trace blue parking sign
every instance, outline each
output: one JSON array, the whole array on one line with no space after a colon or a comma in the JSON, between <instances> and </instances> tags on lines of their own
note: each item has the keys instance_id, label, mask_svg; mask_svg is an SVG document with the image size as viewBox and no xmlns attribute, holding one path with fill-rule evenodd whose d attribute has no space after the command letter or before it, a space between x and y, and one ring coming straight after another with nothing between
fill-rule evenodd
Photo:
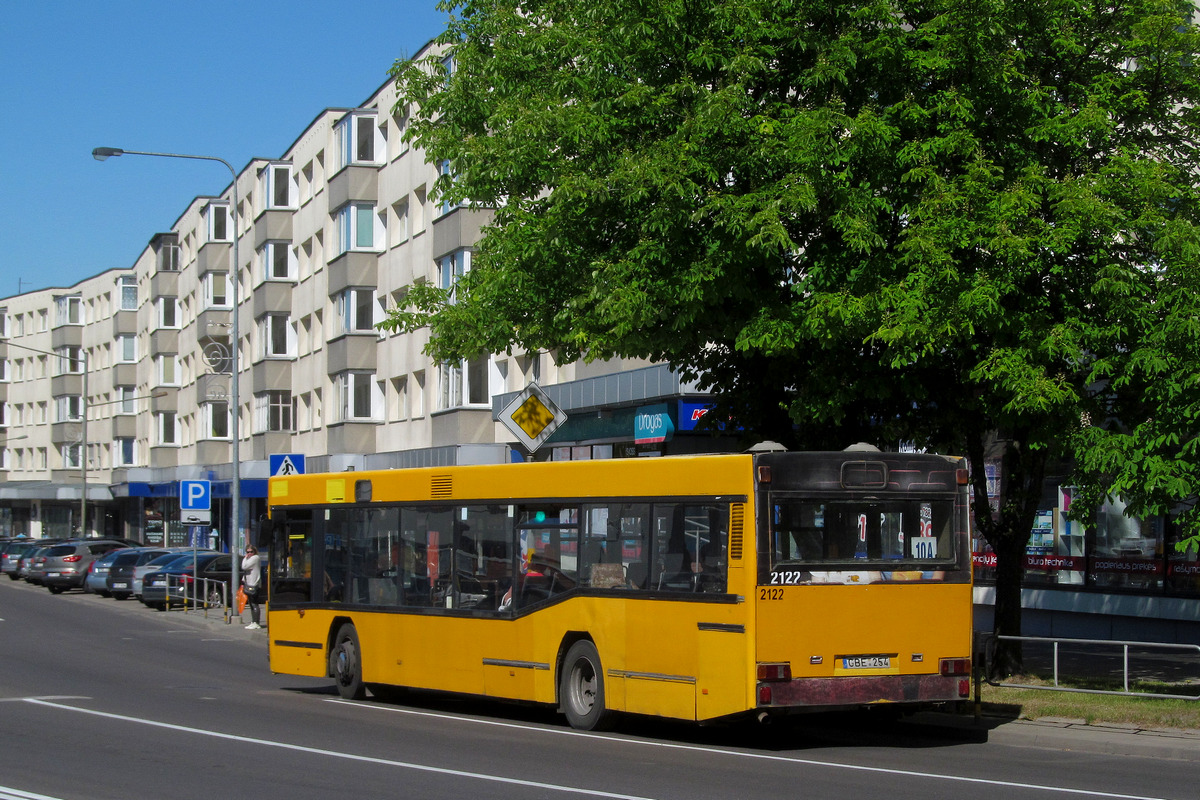
<instances>
[{"instance_id":1,"label":"blue parking sign","mask_svg":"<svg viewBox=\"0 0 1200 800\"><path fill-rule=\"evenodd\" d=\"M207 480L180 480L180 509L187 511L204 511L211 510L211 482Z\"/></svg>"}]
</instances>

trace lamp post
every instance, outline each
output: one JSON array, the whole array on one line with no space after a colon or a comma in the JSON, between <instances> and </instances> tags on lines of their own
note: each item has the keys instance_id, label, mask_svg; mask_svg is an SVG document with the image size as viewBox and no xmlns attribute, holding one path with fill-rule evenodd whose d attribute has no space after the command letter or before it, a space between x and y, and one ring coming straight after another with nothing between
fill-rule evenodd
<instances>
[{"instance_id":1,"label":"lamp post","mask_svg":"<svg viewBox=\"0 0 1200 800\"><path fill-rule=\"evenodd\" d=\"M231 456L232 469L231 496L233 529L230 542L232 567L231 584L236 587L239 583L239 569L240 565L238 547L241 537L240 444L239 418L240 414L239 371L239 314L238 271L240 264L238 254L238 242L239 238L237 173L228 161L214 156L130 150L108 147L97 147L92 150L93 157L99 161L128 154L157 157L221 162L230 172L232 179L232 255L233 263L230 273L232 279L233 307L231 326L231 368L230 401L232 407L231 432L232 441Z\"/></svg>"},{"instance_id":2,"label":"lamp post","mask_svg":"<svg viewBox=\"0 0 1200 800\"><path fill-rule=\"evenodd\" d=\"M86 521L88 480L87 475L87 452L89 447L88 432L88 391L89 359L86 347L80 346L80 357L82 373L82 378L80 446L81 493L80 506L80 533L82 537L87 538ZM14 342L8 339L0 339L0 341L12 347L16 347L27 351L59 358L63 358L62 354L32 347Z\"/></svg>"}]
</instances>

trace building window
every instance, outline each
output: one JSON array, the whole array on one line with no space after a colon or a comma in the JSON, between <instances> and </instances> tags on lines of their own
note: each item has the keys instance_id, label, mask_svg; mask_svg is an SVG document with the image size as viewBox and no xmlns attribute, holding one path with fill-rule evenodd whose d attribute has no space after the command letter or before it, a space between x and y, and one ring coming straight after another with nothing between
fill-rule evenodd
<instances>
[{"instance_id":1,"label":"building window","mask_svg":"<svg viewBox=\"0 0 1200 800\"><path fill-rule=\"evenodd\" d=\"M136 439L132 438L118 438L114 440L114 459L117 467L123 467L135 466L137 462L136 457Z\"/></svg>"},{"instance_id":2,"label":"building window","mask_svg":"<svg viewBox=\"0 0 1200 800\"><path fill-rule=\"evenodd\" d=\"M262 392L255 395L255 432L285 432L294 430L296 402L289 391L285 390Z\"/></svg>"},{"instance_id":3,"label":"building window","mask_svg":"<svg viewBox=\"0 0 1200 800\"><path fill-rule=\"evenodd\" d=\"M9 374L8 361L6 358L0 357L0 382L9 382Z\"/></svg>"},{"instance_id":4,"label":"building window","mask_svg":"<svg viewBox=\"0 0 1200 800\"><path fill-rule=\"evenodd\" d=\"M116 355L118 363L136 363L138 359L137 336L134 334L118 334L116 344Z\"/></svg>"},{"instance_id":5,"label":"building window","mask_svg":"<svg viewBox=\"0 0 1200 800\"><path fill-rule=\"evenodd\" d=\"M56 375L73 374L81 374L83 371L83 359L82 348L74 346L56 348L57 362L57 370Z\"/></svg>"},{"instance_id":6,"label":"building window","mask_svg":"<svg viewBox=\"0 0 1200 800\"><path fill-rule=\"evenodd\" d=\"M177 298L168 296L158 297L159 327L173 329L179 327Z\"/></svg>"},{"instance_id":7,"label":"building window","mask_svg":"<svg viewBox=\"0 0 1200 800\"><path fill-rule=\"evenodd\" d=\"M116 405L118 414L132 414L136 413L135 402L135 386L122 385L115 387L115 392L117 401Z\"/></svg>"},{"instance_id":8,"label":"building window","mask_svg":"<svg viewBox=\"0 0 1200 800\"><path fill-rule=\"evenodd\" d=\"M291 357L295 355L295 332L288 316L281 314L271 314L259 319L259 334L262 345L261 356L265 358L278 357Z\"/></svg>"},{"instance_id":9,"label":"building window","mask_svg":"<svg viewBox=\"0 0 1200 800\"><path fill-rule=\"evenodd\" d=\"M60 452L62 463L64 469L79 469L81 464L81 443L65 443L60 446Z\"/></svg>"},{"instance_id":10,"label":"building window","mask_svg":"<svg viewBox=\"0 0 1200 800\"><path fill-rule=\"evenodd\" d=\"M158 267L159 271L168 272L176 272L180 270L181 256L181 247L176 242L169 242L163 244L159 252L159 263Z\"/></svg>"},{"instance_id":11,"label":"building window","mask_svg":"<svg viewBox=\"0 0 1200 800\"><path fill-rule=\"evenodd\" d=\"M83 315L82 298L78 296L64 296L56 298L56 314L55 323L56 327L64 325L78 325L83 324Z\"/></svg>"},{"instance_id":12,"label":"building window","mask_svg":"<svg viewBox=\"0 0 1200 800\"><path fill-rule=\"evenodd\" d=\"M168 386L175 386L179 385L178 367L178 356L174 354L164 354L157 357L159 385Z\"/></svg>"},{"instance_id":13,"label":"building window","mask_svg":"<svg viewBox=\"0 0 1200 800\"><path fill-rule=\"evenodd\" d=\"M372 113L348 113L337 125L334 132L339 163L335 165L335 172L346 166L357 164L376 165L376 154L380 149L376 140L376 114Z\"/></svg>"},{"instance_id":14,"label":"building window","mask_svg":"<svg viewBox=\"0 0 1200 800\"><path fill-rule=\"evenodd\" d=\"M262 171L263 182L263 195L268 209L290 209L295 207L293 199L295 193L292 180L292 166L287 164L277 164L269 166Z\"/></svg>"},{"instance_id":15,"label":"building window","mask_svg":"<svg viewBox=\"0 0 1200 800\"><path fill-rule=\"evenodd\" d=\"M227 401L214 401L201 404L202 438L207 439L230 439L230 422L229 405Z\"/></svg>"},{"instance_id":16,"label":"building window","mask_svg":"<svg viewBox=\"0 0 1200 800\"><path fill-rule=\"evenodd\" d=\"M156 414L157 432L157 441L159 445L175 446L179 444L179 424L177 413L173 411L163 411Z\"/></svg>"},{"instance_id":17,"label":"building window","mask_svg":"<svg viewBox=\"0 0 1200 800\"><path fill-rule=\"evenodd\" d=\"M229 294L229 283L228 274L221 272L211 272L206 274L204 279L206 306L210 308L226 308L230 307Z\"/></svg>"},{"instance_id":18,"label":"building window","mask_svg":"<svg viewBox=\"0 0 1200 800\"><path fill-rule=\"evenodd\" d=\"M7 311L0 311L0 337L8 337Z\"/></svg>"},{"instance_id":19,"label":"building window","mask_svg":"<svg viewBox=\"0 0 1200 800\"><path fill-rule=\"evenodd\" d=\"M438 163L439 180L436 188L439 194L438 203L438 217L443 216L460 207L462 203L451 203L447 196L447 190L455 180L453 171L449 160L443 160Z\"/></svg>"},{"instance_id":20,"label":"building window","mask_svg":"<svg viewBox=\"0 0 1200 800\"><path fill-rule=\"evenodd\" d=\"M296 259L289 242L283 241L267 242L260 251L261 270L264 280L294 280L296 275Z\"/></svg>"},{"instance_id":21,"label":"building window","mask_svg":"<svg viewBox=\"0 0 1200 800\"><path fill-rule=\"evenodd\" d=\"M439 365L440 410L456 408L466 405L483 405L490 402L487 372L488 358L483 358L468 361Z\"/></svg>"},{"instance_id":22,"label":"building window","mask_svg":"<svg viewBox=\"0 0 1200 800\"><path fill-rule=\"evenodd\" d=\"M373 421L380 418L382 403L381 393L375 382L373 373L365 372L343 372L336 377L339 394L339 407L343 421Z\"/></svg>"},{"instance_id":23,"label":"building window","mask_svg":"<svg viewBox=\"0 0 1200 800\"><path fill-rule=\"evenodd\" d=\"M120 310L125 311L136 311L138 307L138 297L137 280L135 276L129 275L119 277L118 286L120 301Z\"/></svg>"},{"instance_id":24,"label":"building window","mask_svg":"<svg viewBox=\"0 0 1200 800\"><path fill-rule=\"evenodd\" d=\"M226 242L231 241L230 234L230 213L229 206L224 204L210 204L205 210L207 221L208 238L210 242Z\"/></svg>"},{"instance_id":25,"label":"building window","mask_svg":"<svg viewBox=\"0 0 1200 800\"><path fill-rule=\"evenodd\" d=\"M450 293L450 301L454 303L456 283L470 270L471 254L469 250L461 249L444 256L438 260L438 270L439 286Z\"/></svg>"},{"instance_id":26,"label":"building window","mask_svg":"<svg viewBox=\"0 0 1200 800\"><path fill-rule=\"evenodd\" d=\"M55 398L55 405L56 411L55 422L65 422L78 421L82 419L82 400L81 396L75 395L64 395Z\"/></svg>"},{"instance_id":27,"label":"building window","mask_svg":"<svg viewBox=\"0 0 1200 800\"><path fill-rule=\"evenodd\" d=\"M350 251L375 251L383 248L381 244L385 227L382 221L376 219L374 204L366 203L350 203L337 211L337 255Z\"/></svg>"},{"instance_id":28,"label":"building window","mask_svg":"<svg viewBox=\"0 0 1200 800\"><path fill-rule=\"evenodd\" d=\"M340 329L337 335L348 333L375 333L375 322L374 289L357 288L345 290L337 296L337 318Z\"/></svg>"}]
</instances>

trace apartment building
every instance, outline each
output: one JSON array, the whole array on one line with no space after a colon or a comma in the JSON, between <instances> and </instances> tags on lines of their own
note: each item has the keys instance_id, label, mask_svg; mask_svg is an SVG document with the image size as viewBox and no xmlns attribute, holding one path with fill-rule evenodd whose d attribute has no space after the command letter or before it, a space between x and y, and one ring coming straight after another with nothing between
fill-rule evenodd
<instances>
[{"instance_id":1,"label":"apartment building","mask_svg":"<svg viewBox=\"0 0 1200 800\"><path fill-rule=\"evenodd\" d=\"M0 300L0 525L0 535L118 535L148 542L181 542L188 533L179 521L178 480L212 480L214 541L229 543L233 414L237 415L243 520L250 524L263 513L272 454L305 454L308 471L336 471L535 458L601 458L729 448L732 444L689 434L707 399L665 366L633 361L559 365L549 353L502 354L453 364L435 364L424 353L426 333L384 334L375 326L416 280L450 288L471 266L472 248L492 214L486 209L438 202L433 189L442 168L402 141L408 110L399 107L390 81L357 106L322 110L278 158L253 159L220 195L195 198L173 222L146 220L149 242L130 268L110 270L65 289L45 289ZM533 454L498 420L504 404L534 381L567 413L567 423ZM638 444L637 419L656 421L659 433ZM236 409L230 377L235 360L239 376Z\"/></svg>"}]
</instances>

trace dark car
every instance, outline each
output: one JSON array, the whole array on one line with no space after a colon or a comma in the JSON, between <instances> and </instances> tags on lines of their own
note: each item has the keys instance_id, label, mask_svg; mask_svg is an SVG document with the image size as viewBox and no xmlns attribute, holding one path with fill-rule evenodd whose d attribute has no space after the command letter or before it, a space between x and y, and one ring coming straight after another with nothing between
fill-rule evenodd
<instances>
[{"instance_id":1,"label":"dark car","mask_svg":"<svg viewBox=\"0 0 1200 800\"><path fill-rule=\"evenodd\" d=\"M232 559L230 555L216 552L200 552L193 561L190 553L157 571L146 574L142 583L141 600L147 606L161 610L173 605L185 602L215 606L223 605L230 595L230 586L232 575Z\"/></svg>"},{"instance_id":2,"label":"dark car","mask_svg":"<svg viewBox=\"0 0 1200 800\"><path fill-rule=\"evenodd\" d=\"M164 556L183 557L184 551L161 547L147 547L143 548L132 548L118 552L109 567L105 579L105 591L116 600L124 600L135 594L140 594L140 585L135 587L134 579L137 568L150 564ZM163 559L158 566L164 566L172 559Z\"/></svg>"},{"instance_id":3,"label":"dark car","mask_svg":"<svg viewBox=\"0 0 1200 800\"><path fill-rule=\"evenodd\" d=\"M82 589L86 578L93 561L114 549L120 549L126 546L122 542L111 540L75 540L50 546L44 553L44 562L41 566L42 570L41 581L51 593L57 594L69 589Z\"/></svg>"}]
</instances>

